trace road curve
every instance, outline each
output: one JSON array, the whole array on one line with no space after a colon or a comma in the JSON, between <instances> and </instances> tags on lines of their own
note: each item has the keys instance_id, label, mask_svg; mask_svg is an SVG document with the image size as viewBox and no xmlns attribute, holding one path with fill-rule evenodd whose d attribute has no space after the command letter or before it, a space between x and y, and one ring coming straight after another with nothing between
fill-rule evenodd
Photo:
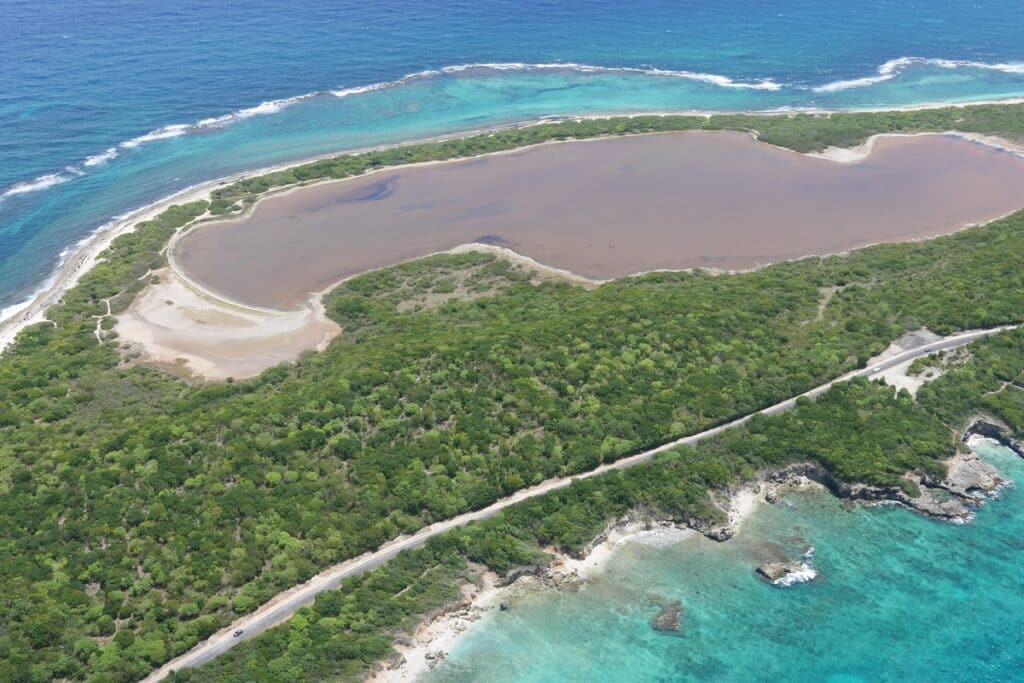
<instances>
[{"instance_id":1,"label":"road curve","mask_svg":"<svg viewBox=\"0 0 1024 683\"><path fill-rule=\"evenodd\" d=\"M683 445L692 445L743 424L756 415L772 415L784 412L794 407L798 399L816 397L836 384L858 377L873 377L882 371L905 362L944 350L960 347L987 336L1021 327L1021 325L1007 325L990 329L966 331L900 353L862 369L851 371L804 393L716 427L663 444L659 446L576 475L554 478L517 492L490 505L426 527L411 535L400 536L372 551L327 568L307 581L279 594L250 614L242 617L185 653L175 658L143 679L143 683L154 683L163 679L176 670L200 666L228 650L235 645L287 620L300 607L311 604L318 593L339 587L342 579L364 573L393 558L401 552L421 546L433 537L471 522L485 519L514 504L567 486L577 479L584 479L648 462L657 455ZM244 632L236 638L233 633Z\"/></svg>"}]
</instances>

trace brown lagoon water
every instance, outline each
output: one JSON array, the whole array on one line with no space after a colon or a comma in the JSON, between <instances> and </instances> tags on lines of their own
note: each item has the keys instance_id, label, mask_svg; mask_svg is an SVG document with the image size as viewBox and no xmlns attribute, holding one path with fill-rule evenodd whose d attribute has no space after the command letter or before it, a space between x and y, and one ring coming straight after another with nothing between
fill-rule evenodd
<instances>
[{"instance_id":1,"label":"brown lagoon water","mask_svg":"<svg viewBox=\"0 0 1024 683\"><path fill-rule=\"evenodd\" d=\"M927 237L991 219L1024 206L1024 158L947 135L880 138L865 161L848 165L806 156L757 142L742 133L687 132L553 144L477 159L383 171L365 177L304 188L262 201L248 218L207 225L180 240L175 255L184 271L215 291L246 303L291 309L343 277L476 240L506 246L544 263L596 278L613 278L646 270L703 267L742 269L805 255L829 253L874 243Z\"/></svg>"}]
</instances>

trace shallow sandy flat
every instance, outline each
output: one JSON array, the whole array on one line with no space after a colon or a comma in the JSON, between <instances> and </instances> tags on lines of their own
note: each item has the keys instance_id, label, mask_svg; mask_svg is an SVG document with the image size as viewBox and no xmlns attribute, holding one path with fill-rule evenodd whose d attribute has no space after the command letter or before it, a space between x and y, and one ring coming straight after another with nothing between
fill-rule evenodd
<instances>
[{"instance_id":1,"label":"shallow sandy flat","mask_svg":"<svg viewBox=\"0 0 1024 683\"><path fill-rule=\"evenodd\" d=\"M115 327L119 341L142 355L147 361L182 366L195 375L212 380L252 377L268 367L296 359L304 350L322 350L341 328L326 316L315 300L295 312L277 313L263 312L234 306L206 296L190 287L167 268L157 272L161 281L148 287L119 318Z\"/></svg>"},{"instance_id":2,"label":"shallow sandy flat","mask_svg":"<svg viewBox=\"0 0 1024 683\"><path fill-rule=\"evenodd\" d=\"M743 269L800 256L836 252L872 243L929 237L995 218L1024 206L1024 158L958 138L943 136L885 137L877 140L868 158L848 165L798 154L758 142L740 133L687 132L544 145L527 150L470 160L385 171L364 177L303 188L260 202L250 217L203 226L179 241L174 255L182 270L212 290L242 302L284 309L294 308L343 277L473 241L501 244L544 263L596 278L616 277L651 269L699 267Z\"/></svg>"}]
</instances>

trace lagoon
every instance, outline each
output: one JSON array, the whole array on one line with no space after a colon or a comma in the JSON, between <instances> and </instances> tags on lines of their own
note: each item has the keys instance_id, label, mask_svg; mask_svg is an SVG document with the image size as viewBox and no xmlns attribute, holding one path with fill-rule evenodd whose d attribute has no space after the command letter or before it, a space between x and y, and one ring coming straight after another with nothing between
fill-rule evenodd
<instances>
[{"instance_id":1,"label":"lagoon","mask_svg":"<svg viewBox=\"0 0 1024 683\"><path fill-rule=\"evenodd\" d=\"M595 279L615 278L655 269L712 268L724 270L747 269L801 256L832 253L876 243L932 237L1018 210L1024 183L1024 156L951 136L878 137L863 160L850 164L808 156L759 142L744 133L691 131L549 144L471 159L383 170L361 177L296 189L261 200L248 217L200 225L177 242L173 254L182 270L201 284L233 300L264 307L293 309L345 277L474 241L503 246L543 263Z\"/></svg>"}]
</instances>

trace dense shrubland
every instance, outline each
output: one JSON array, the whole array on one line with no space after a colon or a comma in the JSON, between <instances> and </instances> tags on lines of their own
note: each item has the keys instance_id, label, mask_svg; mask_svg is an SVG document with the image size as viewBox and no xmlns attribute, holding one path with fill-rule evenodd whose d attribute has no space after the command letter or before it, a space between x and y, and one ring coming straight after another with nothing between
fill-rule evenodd
<instances>
[{"instance_id":1,"label":"dense shrubland","mask_svg":"<svg viewBox=\"0 0 1024 683\"><path fill-rule=\"evenodd\" d=\"M434 539L426 548L404 553L394 562L363 577L348 580L341 590L322 593L311 607L302 609L291 621L239 646L199 670L180 672L175 680L233 682L321 679L359 680L368 669L391 653L390 643L396 633L413 631L417 618L453 600L458 579L464 580L472 563L481 563L500 572L519 565L537 563L540 546L573 552L590 542L610 521L638 508L651 516L685 523L704 520L721 521L721 511L711 505L707 491L753 477L756 471L802 461L818 462L840 476L858 479L868 478L879 485L897 485L903 472L917 470L942 475L942 459L952 455L955 447L950 430L935 413L918 405L905 393L862 379L835 387L816 401L807 401L783 416L759 417L696 448L673 451L648 464L573 483L569 488L516 505L495 517ZM984 357L1015 365L1018 378L1024 363L1024 334L1015 332L981 344ZM980 361L944 383L955 383L981 369Z\"/></svg>"},{"instance_id":2,"label":"dense shrubland","mask_svg":"<svg viewBox=\"0 0 1024 683\"><path fill-rule=\"evenodd\" d=\"M328 310L345 328L329 349L244 382L206 385L181 381L155 369L121 366L115 343L97 344L95 319L123 309L161 261L160 251L174 230L207 211L207 202L174 208L117 240L107 255L42 323L26 330L0 361L0 680L132 680L314 572L425 524L471 509L550 476L576 472L777 402L863 363L902 332L925 325L939 333L1024 320L1024 214L926 243L881 246L836 257L788 263L745 274L661 273L613 282L591 290L551 281L538 282L487 254L433 257L351 280L327 297ZM714 517L706 491L794 457L814 458L842 477L890 484L906 469L932 470L953 445L938 420L954 421L981 402L1014 424L1023 407L1015 384L988 396L1018 365L1019 336L1006 336L998 372L973 365L943 378L921 396L926 414L904 398L863 383L834 391L824 400L641 469L583 483L446 538L406 558L408 569L355 581L307 632L279 630L238 653L265 664L285 631L298 640L285 669L350 674L387 651L389 631L451 595L452 581L465 572L466 557L502 570L536 556L536 542L575 547L588 540L610 515L641 504L684 520ZM793 141L792 126L805 125L809 141L846 131L896 125L946 127L941 110L859 119L752 119L761 133ZM498 135L508 146L573 134L577 127L670 125L673 117L548 125L473 139L451 155L484 151ZM1017 134L1021 108L952 110L976 130ZM293 170L292 176L240 183L214 197L215 211L306 173ZM432 145L384 151L377 164L437 157ZM450 293L455 275L472 295L429 307L420 302ZM819 316L822 296L839 287ZM420 582L396 598L395 586Z\"/></svg>"}]
</instances>

